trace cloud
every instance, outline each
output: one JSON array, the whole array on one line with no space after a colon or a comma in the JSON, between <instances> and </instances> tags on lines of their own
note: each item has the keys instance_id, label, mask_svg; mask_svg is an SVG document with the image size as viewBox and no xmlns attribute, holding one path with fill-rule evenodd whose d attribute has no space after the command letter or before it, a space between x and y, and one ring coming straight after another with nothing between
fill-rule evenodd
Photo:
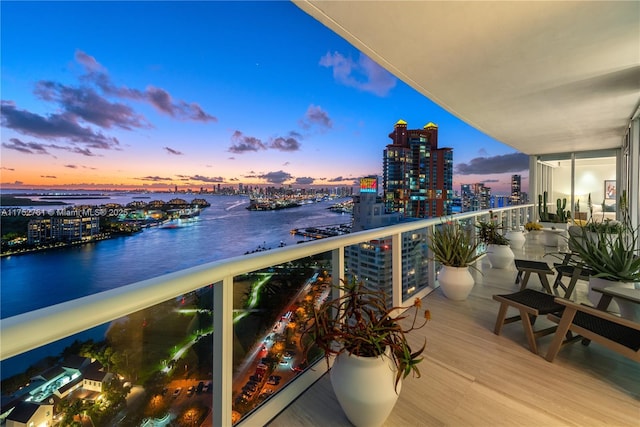
<instances>
[{"instance_id":1,"label":"cloud","mask_svg":"<svg viewBox=\"0 0 640 427\"><path fill-rule=\"evenodd\" d=\"M171 181L172 179L168 177L150 176L146 176L144 177L143 177L133 178L137 180L148 181L156 182L161 181Z\"/></svg>"},{"instance_id":2,"label":"cloud","mask_svg":"<svg viewBox=\"0 0 640 427\"><path fill-rule=\"evenodd\" d=\"M146 100L159 111L167 114L175 118L197 121L208 122L210 121L217 122L217 118L207 113L196 103L188 103L184 101L180 101L174 102L170 94L164 89L148 86L142 98Z\"/></svg>"},{"instance_id":3,"label":"cloud","mask_svg":"<svg viewBox=\"0 0 640 427\"><path fill-rule=\"evenodd\" d=\"M57 176L49 175L40 175L41 178L53 179L57 179Z\"/></svg>"},{"instance_id":4,"label":"cloud","mask_svg":"<svg viewBox=\"0 0 640 427\"><path fill-rule=\"evenodd\" d=\"M185 175L178 175L178 176L181 180L188 181L195 181L209 183L221 183L226 181L223 177L210 177L199 175L191 175L193 176Z\"/></svg>"},{"instance_id":5,"label":"cloud","mask_svg":"<svg viewBox=\"0 0 640 427\"><path fill-rule=\"evenodd\" d=\"M469 163L461 163L456 166L454 172L461 175L482 174L492 174L516 172L528 170L529 166L529 158L526 154L520 153L510 153L512 154L501 155L490 157L480 157L472 159Z\"/></svg>"},{"instance_id":6,"label":"cloud","mask_svg":"<svg viewBox=\"0 0 640 427\"><path fill-rule=\"evenodd\" d=\"M163 147L169 154L176 155L183 155L183 153L177 150L173 149L169 147Z\"/></svg>"},{"instance_id":7,"label":"cloud","mask_svg":"<svg viewBox=\"0 0 640 427\"><path fill-rule=\"evenodd\" d=\"M299 177L295 179L295 184L304 185L310 185L314 183L315 179L310 177Z\"/></svg>"},{"instance_id":8,"label":"cloud","mask_svg":"<svg viewBox=\"0 0 640 427\"><path fill-rule=\"evenodd\" d=\"M236 130L233 134L231 138L233 144L229 149L230 152L240 154L244 153L248 151L254 151L254 152L267 149L266 145L259 139L254 137L246 136L240 131Z\"/></svg>"},{"instance_id":9,"label":"cloud","mask_svg":"<svg viewBox=\"0 0 640 427\"><path fill-rule=\"evenodd\" d=\"M359 186L360 182L359 183L360 177L348 177L338 176L336 177L327 179L328 182L337 183L346 183L354 185ZM368 174L367 176L376 175L374 174Z\"/></svg>"},{"instance_id":10,"label":"cloud","mask_svg":"<svg viewBox=\"0 0 640 427\"><path fill-rule=\"evenodd\" d=\"M2 101L0 108L1 114L1 125L7 128L12 129L21 134L52 140L60 138L66 139L72 142L86 144L89 148L110 149L116 148L120 142L115 138L106 137L101 132L95 132L91 129L78 124L75 115L67 113L59 114L52 114L46 117L23 110L17 109L14 104L10 102Z\"/></svg>"},{"instance_id":11,"label":"cloud","mask_svg":"<svg viewBox=\"0 0 640 427\"><path fill-rule=\"evenodd\" d=\"M43 100L58 103L62 110L76 117L105 129L116 127L127 130L131 130L135 128L147 128L151 127L143 116L135 113L131 107L121 103L113 103L98 94L94 89L86 87L75 88L49 81L39 81L36 85L34 92L36 96Z\"/></svg>"},{"instance_id":12,"label":"cloud","mask_svg":"<svg viewBox=\"0 0 640 427\"><path fill-rule=\"evenodd\" d=\"M89 157L97 156L96 154L92 153L89 149L85 149L77 147L64 147L52 146L52 147L69 151L78 154Z\"/></svg>"},{"instance_id":13,"label":"cloud","mask_svg":"<svg viewBox=\"0 0 640 427\"><path fill-rule=\"evenodd\" d=\"M280 151L287 152L298 151L301 146L300 142L294 137L291 136L286 138L282 137L273 138L269 144L269 148L275 149Z\"/></svg>"},{"instance_id":14,"label":"cloud","mask_svg":"<svg viewBox=\"0 0 640 427\"><path fill-rule=\"evenodd\" d=\"M501 181L498 179L487 179L482 181L482 182L486 184L487 183L497 183Z\"/></svg>"},{"instance_id":15,"label":"cloud","mask_svg":"<svg viewBox=\"0 0 640 427\"><path fill-rule=\"evenodd\" d=\"M197 103L180 100L174 100L170 93L164 89L149 85L144 91L133 88L129 88L125 86L117 87L112 83L106 68L99 64L95 58L78 49L75 54L76 61L84 67L87 74L82 77L83 81L91 82L100 88L105 94L121 98L125 98L149 103L158 111L177 119L198 121L203 122L218 122L216 117L204 111Z\"/></svg>"},{"instance_id":16,"label":"cloud","mask_svg":"<svg viewBox=\"0 0 640 427\"><path fill-rule=\"evenodd\" d=\"M381 97L385 97L396 84L397 80L396 78L365 55L361 53L357 62L350 58L347 58L338 52L328 53L320 59L319 65L329 68L333 68L333 74L334 80L343 85L355 88L361 91L369 92Z\"/></svg>"},{"instance_id":17,"label":"cloud","mask_svg":"<svg viewBox=\"0 0 640 427\"><path fill-rule=\"evenodd\" d=\"M27 154L44 154L54 156L46 150L49 149L63 150L69 152L89 157L97 156L88 149L77 147L60 146L55 144L43 144L32 142L24 142L16 138L11 138L9 143L2 143L2 146L8 149L12 149Z\"/></svg>"},{"instance_id":18,"label":"cloud","mask_svg":"<svg viewBox=\"0 0 640 427\"><path fill-rule=\"evenodd\" d=\"M77 165L69 164L65 165L64 166L64 167L73 169L77 169L78 167Z\"/></svg>"},{"instance_id":19,"label":"cloud","mask_svg":"<svg viewBox=\"0 0 640 427\"><path fill-rule=\"evenodd\" d=\"M104 67L99 63L97 61L94 57L87 54L77 49L74 55L75 59L79 64L83 65L88 72L101 72L105 71Z\"/></svg>"},{"instance_id":20,"label":"cloud","mask_svg":"<svg viewBox=\"0 0 640 427\"><path fill-rule=\"evenodd\" d=\"M270 183L277 184L281 184L287 181L292 179L292 175L281 170L274 172L270 172L263 174L254 176L250 175L246 176L248 178L252 178L254 177L263 179Z\"/></svg>"},{"instance_id":21,"label":"cloud","mask_svg":"<svg viewBox=\"0 0 640 427\"><path fill-rule=\"evenodd\" d=\"M320 106L316 106L312 104L308 107L304 117L298 121L300 125L304 129L310 129L314 125L316 125L323 129L328 129L332 128L332 121L328 115Z\"/></svg>"},{"instance_id":22,"label":"cloud","mask_svg":"<svg viewBox=\"0 0 640 427\"><path fill-rule=\"evenodd\" d=\"M0 171L1 170L16 171L15 170L14 168L4 167L0 167Z\"/></svg>"},{"instance_id":23,"label":"cloud","mask_svg":"<svg viewBox=\"0 0 640 427\"><path fill-rule=\"evenodd\" d=\"M123 87L116 88L106 70L93 56L79 50L75 52L75 61L82 66L85 72L79 79L81 84L75 86L65 85L57 82L43 80L36 83L34 93L37 98L46 102L56 104L55 112L44 115L17 108L13 101L2 100L0 125L24 135L49 140L60 140L74 144L84 144L87 148L100 149L115 149L120 146L117 138L104 135L101 131L116 128L131 131L135 129L153 127L142 114L137 113L130 105L108 99L108 97L141 101L150 104L158 111L180 120L190 120L204 122L216 122L217 118L206 112L197 103L174 99L167 90L149 85L145 90ZM71 151L88 156L94 154L85 148ZM14 145L12 149L31 149ZM99 129L92 129L89 125L95 126Z\"/></svg>"},{"instance_id":24,"label":"cloud","mask_svg":"<svg viewBox=\"0 0 640 427\"><path fill-rule=\"evenodd\" d=\"M16 138L11 138L8 143L2 143L2 147L13 150L27 154L40 154L51 155L46 149L45 145L33 142L24 142Z\"/></svg>"}]
</instances>

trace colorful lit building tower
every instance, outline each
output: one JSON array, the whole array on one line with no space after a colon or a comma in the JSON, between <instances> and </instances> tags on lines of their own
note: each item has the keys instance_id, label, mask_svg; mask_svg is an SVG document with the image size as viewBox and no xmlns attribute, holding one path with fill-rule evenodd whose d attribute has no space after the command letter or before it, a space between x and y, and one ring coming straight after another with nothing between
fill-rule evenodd
<instances>
[{"instance_id":1,"label":"colorful lit building tower","mask_svg":"<svg viewBox=\"0 0 640 427\"><path fill-rule=\"evenodd\" d=\"M453 194L452 186L453 176L453 153L451 148L438 148L438 126L430 122L421 129L407 129L407 122L400 120L394 126L394 131L388 135L393 141L384 149L383 168L383 185L385 206L389 212L399 212L408 218L425 218L451 215Z\"/></svg>"}]
</instances>

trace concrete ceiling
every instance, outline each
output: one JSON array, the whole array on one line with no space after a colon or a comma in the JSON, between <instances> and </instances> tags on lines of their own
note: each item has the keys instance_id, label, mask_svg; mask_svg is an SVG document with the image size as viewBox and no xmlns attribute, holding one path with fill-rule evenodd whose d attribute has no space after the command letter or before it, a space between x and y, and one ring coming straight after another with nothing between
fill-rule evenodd
<instances>
[{"instance_id":1,"label":"concrete ceiling","mask_svg":"<svg viewBox=\"0 0 640 427\"><path fill-rule=\"evenodd\" d=\"M296 5L335 32L407 84L462 120L499 141L527 154L544 154L620 147L631 117L637 112L640 100L640 1L571 2L567 1L345 1L292 0Z\"/></svg>"}]
</instances>

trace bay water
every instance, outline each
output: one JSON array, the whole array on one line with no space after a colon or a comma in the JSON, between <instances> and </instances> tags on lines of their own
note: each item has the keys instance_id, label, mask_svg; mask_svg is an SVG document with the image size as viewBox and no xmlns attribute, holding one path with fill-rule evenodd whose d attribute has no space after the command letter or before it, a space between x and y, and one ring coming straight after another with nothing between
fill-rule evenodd
<instances>
[{"instance_id":1,"label":"bay water","mask_svg":"<svg viewBox=\"0 0 640 427\"><path fill-rule=\"evenodd\" d=\"M350 215L336 213L328 209L331 205L346 199L327 200L298 207L271 211L248 211L249 199L245 196L233 196L153 194L148 201L157 199L167 201L176 197L190 201L195 198L204 198L211 204L196 220L178 228L148 228L138 234L83 245L22 255L3 257L0 261L0 318L6 318L37 309L205 263L244 254L260 248L275 248L281 245L296 244L303 239L290 233L291 229L349 224L351 220ZM49 345L25 357L16 357L2 362L0 376L5 378L23 370L33 361L54 351ZM129 203L135 195L126 193L99 200L83 200L73 199L72 203L80 204Z\"/></svg>"}]
</instances>

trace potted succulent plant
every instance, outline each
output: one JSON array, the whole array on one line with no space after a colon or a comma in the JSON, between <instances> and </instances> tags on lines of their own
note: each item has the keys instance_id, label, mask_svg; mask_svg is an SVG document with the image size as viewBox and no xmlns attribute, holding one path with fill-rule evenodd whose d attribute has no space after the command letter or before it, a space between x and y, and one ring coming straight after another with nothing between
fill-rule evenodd
<instances>
[{"instance_id":1,"label":"potted succulent plant","mask_svg":"<svg viewBox=\"0 0 640 427\"><path fill-rule=\"evenodd\" d=\"M556 213L549 213L548 208L548 194L545 190L542 195L538 194L538 210L540 221L544 228L546 222L549 228L561 228L566 230L567 224L571 217L571 211L566 209L567 202L566 198L556 200Z\"/></svg>"},{"instance_id":2,"label":"potted succulent plant","mask_svg":"<svg viewBox=\"0 0 640 427\"><path fill-rule=\"evenodd\" d=\"M569 247L579 256L579 262L587 266L592 273L589 282L589 298L594 305L599 301L599 295L590 289L594 286L602 288L612 286L621 286L635 288L635 283L640 282L640 251L637 246L640 238L640 229L633 226L628 210L625 191L621 193L619 204L622 220L618 222L589 223L585 226L580 228L580 232L569 234ZM618 300L621 310L625 310Z\"/></svg>"},{"instance_id":3,"label":"potted succulent plant","mask_svg":"<svg viewBox=\"0 0 640 427\"><path fill-rule=\"evenodd\" d=\"M438 275L438 281L446 297L453 300L465 300L472 289L475 282L468 268L483 254L478 253L478 245L469 231L463 229L459 222L441 224L435 228L428 246L434 259L442 264L442 268Z\"/></svg>"},{"instance_id":4,"label":"potted succulent plant","mask_svg":"<svg viewBox=\"0 0 640 427\"><path fill-rule=\"evenodd\" d=\"M387 307L386 294L381 290L370 290L353 276L350 280L342 280L338 287L339 296L325 301L317 309L314 305L313 312L304 329L301 342L307 349L307 358L312 350L321 350L328 364L336 356L329 375L337 398L347 417L355 426L374 426L383 424L393 408L401 389L402 379L412 373L419 378L420 372L417 365L423 360L421 355L426 346L426 340L419 349L413 349L407 338L407 334L424 326L430 318L430 311L421 309L421 300L417 299L407 311L400 307ZM408 326L400 325L402 319L412 318Z\"/></svg>"},{"instance_id":5,"label":"potted succulent plant","mask_svg":"<svg viewBox=\"0 0 640 427\"><path fill-rule=\"evenodd\" d=\"M515 258L514 254L509 245L509 240L499 232L503 227L497 224L493 218L491 211L490 210L491 220L489 221L480 221L475 225L478 229L478 237L485 245L487 256L493 268L505 268L511 264Z\"/></svg>"}]
</instances>

